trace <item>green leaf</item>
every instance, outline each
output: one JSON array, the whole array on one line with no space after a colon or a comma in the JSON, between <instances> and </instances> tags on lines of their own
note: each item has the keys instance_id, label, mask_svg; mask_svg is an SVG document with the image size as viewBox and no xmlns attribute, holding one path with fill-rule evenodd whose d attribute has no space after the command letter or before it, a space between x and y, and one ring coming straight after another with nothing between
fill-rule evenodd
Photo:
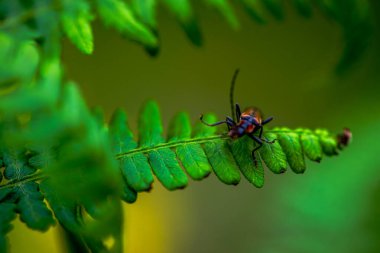
<instances>
[{"instance_id":1,"label":"green leaf","mask_svg":"<svg viewBox=\"0 0 380 253\"><path fill-rule=\"evenodd\" d=\"M157 25L155 12L156 12L157 1L155 0L132 0L132 6L134 11L139 19L140 20L146 25L153 29L156 29Z\"/></svg>"},{"instance_id":2,"label":"green leaf","mask_svg":"<svg viewBox=\"0 0 380 253\"><path fill-rule=\"evenodd\" d=\"M121 169L124 177L128 185L136 191L146 191L150 190L154 179L153 178L147 158L142 154L138 154L134 155L128 156L119 159L119 166Z\"/></svg>"},{"instance_id":3,"label":"green leaf","mask_svg":"<svg viewBox=\"0 0 380 253\"><path fill-rule=\"evenodd\" d=\"M244 137L231 141L231 151L233 155L240 170L247 180L251 183L256 187L261 188L264 184L264 171L261 160L257 156L255 163L252 157L253 144L253 140L248 137L249 136L244 136Z\"/></svg>"},{"instance_id":4,"label":"green leaf","mask_svg":"<svg viewBox=\"0 0 380 253\"><path fill-rule=\"evenodd\" d=\"M112 27L116 29L122 34L140 43L149 48L156 48L158 45L157 39L150 29L140 22L136 18L126 3L120 0L97 0L97 8L100 15L106 25Z\"/></svg>"},{"instance_id":5,"label":"green leaf","mask_svg":"<svg viewBox=\"0 0 380 253\"><path fill-rule=\"evenodd\" d=\"M187 185L188 181L187 177L181 169L180 165L179 165L175 155L172 150L165 148L167 149L160 149L156 151L150 151L148 154L150 163L154 172L157 177L166 188L170 190L174 190L179 188L183 188Z\"/></svg>"},{"instance_id":6,"label":"green leaf","mask_svg":"<svg viewBox=\"0 0 380 253\"><path fill-rule=\"evenodd\" d=\"M57 147L56 147L51 144L46 143L46 146L38 145L29 145L28 148L31 151L33 151L33 155L29 158L28 163L30 165L35 168L47 168L55 162L57 158Z\"/></svg>"},{"instance_id":7,"label":"green leaf","mask_svg":"<svg viewBox=\"0 0 380 253\"><path fill-rule=\"evenodd\" d=\"M19 196L19 200L17 204L17 209L20 214L20 220L26 223L29 228L34 229L41 231L46 231L54 222L51 211L47 207L43 201L44 197L42 195L39 191L38 184L34 182L28 182L16 186L15 190Z\"/></svg>"},{"instance_id":8,"label":"green leaf","mask_svg":"<svg viewBox=\"0 0 380 253\"><path fill-rule=\"evenodd\" d=\"M322 149L319 143L319 141L318 137L309 130L305 130L301 129L300 132L300 140L304 151L306 156L311 160L313 161L320 162L322 158Z\"/></svg>"},{"instance_id":9,"label":"green leaf","mask_svg":"<svg viewBox=\"0 0 380 253\"><path fill-rule=\"evenodd\" d=\"M329 16L332 18L336 19L339 11L338 5L338 1L334 0L317 0L317 2L322 11L323 12L328 16Z\"/></svg>"},{"instance_id":10,"label":"green leaf","mask_svg":"<svg viewBox=\"0 0 380 253\"><path fill-rule=\"evenodd\" d=\"M308 18L312 16L312 10L313 6L312 5L312 1L310 0L293 0L293 2L298 12L303 16L307 18Z\"/></svg>"},{"instance_id":11,"label":"green leaf","mask_svg":"<svg viewBox=\"0 0 380 253\"><path fill-rule=\"evenodd\" d=\"M7 233L11 231L13 227L11 223L16 217L15 211L16 205L12 203L5 203L1 202L0 205L0 252L7 252L7 240L5 236Z\"/></svg>"},{"instance_id":12,"label":"green leaf","mask_svg":"<svg viewBox=\"0 0 380 253\"><path fill-rule=\"evenodd\" d=\"M296 173L302 173L305 171L306 167L305 161L304 159L302 147L299 139L299 135L298 134L291 131L288 129L284 128L280 130L283 132L276 133L281 146L286 156L291 169Z\"/></svg>"},{"instance_id":13,"label":"green leaf","mask_svg":"<svg viewBox=\"0 0 380 253\"><path fill-rule=\"evenodd\" d=\"M216 175L223 183L237 185L240 181L240 175L239 170L231 153L229 149L229 145L224 141L220 140L221 141L216 141L204 144L205 153L207 154L210 163Z\"/></svg>"},{"instance_id":14,"label":"green leaf","mask_svg":"<svg viewBox=\"0 0 380 253\"><path fill-rule=\"evenodd\" d=\"M262 147L258 150L263 160L268 168L274 173L278 174L283 173L286 171L287 165L287 159L285 154L281 147L280 143L277 139L277 135L273 133L267 133L267 132L263 134L264 138L265 138L270 141L276 140L275 142L271 144L267 143L264 142Z\"/></svg>"},{"instance_id":15,"label":"green leaf","mask_svg":"<svg viewBox=\"0 0 380 253\"><path fill-rule=\"evenodd\" d=\"M131 193L129 188L131 187L136 191L145 191L150 189L153 182L153 176L150 169L150 166L147 159L142 153L123 157L118 160L121 171L126 181L130 187L126 186L125 191L129 197ZM109 131L114 154L118 154L127 152L137 147L137 142L133 139L133 135L127 124L127 116L123 110L120 109L115 111L110 122Z\"/></svg>"},{"instance_id":16,"label":"green leaf","mask_svg":"<svg viewBox=\"0 0 380 253\"><path fill-rule=\"evenodd\" d=\"M167 189L172 190L185 187L188 182L187 176L182 170L177 160L174 152L168 148L163 148L155 150L149 151L148 154L149 161L156 176ZM148 148L164 142L162 135L162 125L159 110L157 105L154 101L149 101L144 105L139 118L139 126L140 146L144 148Z\"/></svg>"},{"instance_id":17,"label":"green leaf","mask_svg":"<svg viewBox=\"0 0 380 253\"><path fill-rule=\"evenodd\" d=\"M51 207L54 212L54 214L58 220L64 227L69 229L69 231L80 231L80 222L77 218L76 213L77 213L76 208L77 208L74 201L69 201L68 199L60 198L60 197L55 190L52 184L50 184L48 180L44 180L40 185L41 190L48 201Z\"/></svg>"},{"instance_id":18,"label":"green leaf","mask_svg":"<svg viewBox=\"0 0 380 253\"><path fill-rule=\"evenodd\" d=\"M229 149L229 144L222 140L216 140L212 142L206 142L203 147L210 163L216 175L223 183L237 185L240 181L240 175L239 170L231 153ZM207 126L199 122L196 127L195 137L207 137L215 134L218 128ZM216 121L216 117L211 114L204 115L204 120L211 123Z\"/></svg>"},{"instance_id":19,"label":"green leaf","mask_svg":"<svg viewBox=\"0 0 380 253\"><path fill-rule=\"evenodd\" d=\"M33 173L37 170L27 164L27 160L26 151L21 149L19 149L16 147L8 147L8 148L2 151L3 160L5 168L4 173L4 177L9 180L19 180Z\"/></svg>"},{"instance_id":20,"label":"green leaf","mask_svg":"<svg viewBox=\"0 0 380 253\"><path fill-rule=\"evenodd\" d=\"M5 202L7 201L6 199L8 196L12 191L12 189L10 188L3 188L1 189L0 190L0 200L1 202Z\"/></svg>"},{"instance_id":21,"label":"green leaf","mask_svg":"<svg viewBox=\"0 0 380 253\"><path fill-rule=\"evenodd\" d=\"M31 13L35 12L39 15L33 15L29 16L32 20L35 25L35 28L38 35L38 39L44 59L51 59L55 58L60 57L61 49L61 36L62 36L60 24L60 15L57 9L56 2L52 2L51 0L40 0L32 2L33 9L31 9ZM21 15L19 20L14 23L22 23L26 20L23 20L23 15Z\"/></svg>"},{"instance_id":22,"label":"green leaf","mask_svg":"<svg viewBox=\"0 0 380 253\"><path fill-rule=\"evenodd\" d=\"M260 24L264 24L266 23L265 14L265 9L263 5L261 0L242 0L240 1L244 8L244 9L252 19Z\"/></svg>"},{"instance_id":23,"label":"green leaf","mask_svg":"<svg viewBox=\"0 0 380 253\"><path fill-rule=\"evenodd\" d=\"M348 0L344 1L328 0L318 0L318 4L326 16L330 17L334 20L341 26L344 39L344 47L342 55L336 67L337 74L345 73L353 64L359 60L370 44L370 40L373 34L373 21L371 17L371 8L370 1L366 0Z\"/></svg>"},{"instance_id":24,"label":"green leaf","mask_svg":"<svg viewBox=\"0 0 380 253\"><path fill-rule=\"evenodd\" d=\"M282 20L284 19L283 4L283 0L262 0L262 1L264 5L271 14L278 20Z\"/></svg>"},{"instance_id":25,"label":"green leaf","mask_svg":"<svg viewBox=\"0 0 380 253\"><path fill-rule=\"evenodd\" d=\"M128 203L134 203L137 199L137 192L129 186L127 182L126 182L124 186L123 185L123 189L122 193L121 198Z\"/></svg>"},{"instance_id":26,"label":"green leaf","mask_svg":"<svg viewBox=\"0 0 380 253\"><path fill-rule=\"evenodd\" d=\"M202 44L202 36L195 17L189 0L164 0L163 2L167 5L169 9L175 16L178 21L179 22L186 33L188 37L193 44L197 46L201 46Z\"/></svg>"},{"instance_id":27,"label":"green leaf","mask_svg":"<svg viewBox=\"0 0 380 253\"><path fill-rule=\"evenodd\" d=\"M91 26L92 15L90 13L90 7L87 1L79 0L62 0L62 9L61 20L64 32L73 43L83 52L90 55L93 51L93 38Z\"/></svg>"},{"instance_id":28,"label":"green leaf","mask_svg":"<svg viewBox=\"0 0 380 253\"><path fill-rule=\"evenodd\" d=\"M21 41L16 38L9 35L3 32L0 32L0 62L7 63L0 65L0 95L5 95L9 94L14 91L15 87L22 84L24 85L30 82L33 78L36 72L39 61L39 54L36 45L33 41L29 40L25 40Z\"/></svg>"},{"instance_id":29,"label":"green leaf","mask_svg":"<svg viewBox=\"0 0 380 253\"><path fill-rule=\"evenodd\" d=\"M337 140L331 136L329 134L327 130L323 129L318 129L314 132L318 135L320 144L324 153L329 156L336 155L338 155Z\"/></svg>"},{"instance_id":30,"label":"green leaf","mask_svg":"<svg viewBox=\"0 0 380 253\"><path fill-rule=\"evenodd\" d=\"M233 9L230 4L228 0L203 0L207 3L217 9L220 13L226 20L231 27L236 30L240 27L239 22L237 18L234 13Z\"/></svg>"},{"instance_id":31,"label":"green leaf","mask_svg":"<svg viewBox=\"0 0 380 253\"><path fill-rule=\"evenodd\" d=\"M52 60L47 60L41 63L40 72L40 77L38 82L31 85L28 83L24 83L25 85L2 97L0 101L0 113L5 117L10 117L24 113L30 113L36 111L53 107L53 104L57 103L59 92L59 88L61 76L61 67L57 58Z\"/></svg>"},{"instance_id":32,"label":"green leaf","mask_svg":"<svg viewBox=\"0 0 380 253\"><path fill-rule=\"evenodd\" d=\"M0 172L0 184L2 180L3 179L3 175L1 169ZM0 168L4 167L3 166L3 163L1 158L0 160Z\"/></svg>"},{"instance_id":33,"label":"green leaf","mask_svg":"<svg viewBox=\"0 0 380 253\"><path fill-rule=\"evenodd\" d=\"M208 160L200 144L194 143L188 143L180 146L176 148L176 152L177 156L181 162L182 166L186 169L187 173L195 180L200 180L209 175L211 171L211 168L208 162ZM173 119L169 127L168 137L169 143L181 141L185 141L191 138L191 132L192 132L190 120L188 114L184 112L177 114Z\"/></svg>"}]
</instances>

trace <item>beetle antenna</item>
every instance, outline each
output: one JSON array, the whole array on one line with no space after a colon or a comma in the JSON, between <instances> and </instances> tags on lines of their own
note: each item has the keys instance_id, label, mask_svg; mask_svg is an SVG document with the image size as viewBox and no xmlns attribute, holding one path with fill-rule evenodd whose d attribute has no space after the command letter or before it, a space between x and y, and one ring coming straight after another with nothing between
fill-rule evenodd
<instances>
[{"instance_id":1,"label":"beetle antenna","mask_svg":"<svg viewBox=\"0 0 380 253\"><path fill-rule=\"evenodd\" d=\"M238 67L235 71L235 72L231 81L230 94L230 100L231 114L233 118L233 119L235 122L239 119L236 119L235 107L234 100L234 92L235 82L237 78L237 76L239 72L239 68Z\"/></svg>"}]
</instances>

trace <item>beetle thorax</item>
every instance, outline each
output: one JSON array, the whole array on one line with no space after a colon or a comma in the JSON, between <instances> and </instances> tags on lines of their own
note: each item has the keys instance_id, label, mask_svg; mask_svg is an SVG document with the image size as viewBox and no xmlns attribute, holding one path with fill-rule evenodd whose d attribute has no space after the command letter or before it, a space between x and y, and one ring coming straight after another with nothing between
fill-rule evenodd
<instances>
[{"instance_id":1,"label":"beetle thorax","mask_svg":"<svg viewBox=\"0 0 380 253\"><path fill-rule=\"evenodd\" d=\"M251 117L254 118L256 123L260 125L261 125L262 121L262 117L261 113L259 109L255 107L248 107L242 112L240 120L241 119L247 119Z\"/></svg>"}]
</instances>

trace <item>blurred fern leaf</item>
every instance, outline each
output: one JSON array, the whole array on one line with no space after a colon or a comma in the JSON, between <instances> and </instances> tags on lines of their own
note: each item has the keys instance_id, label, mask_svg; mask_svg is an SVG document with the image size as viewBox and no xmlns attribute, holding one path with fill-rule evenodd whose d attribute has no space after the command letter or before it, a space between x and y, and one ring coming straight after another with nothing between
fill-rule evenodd
<instances>
[{"instance_id":1,"label":"blurred fern leaf","mask_svg":"<svg viewBox=\"0 0 380 253\"><path fill-rule=\"evenodd\" d=\"M235 14L231 5L228 0L204 0L205 2L219 11L222 16L233 29L236 30L240 27L239 22Z\"/></svg>"},{"instance_id":2,"label":"blurred fern leaf","mask_svg":"<svg viewBox=\"0 0 380 253\"><path fill-rule=\"evenodd\" d=\"M93 38L90 21L91 21L92 17L90 13L90 7L88 2L83 0L62 0L63 11L61 17L63 29L65 33L72 42L83 52L87 54L91 54L93 50Z\"/></svg>"},{"instance_id":3,"label":"blurred fern leaf","mask_svg":"<svg viewBox=\"0 0 380 253\"><path fill-rule=\"evenodd\" d=\"M370 4L368 0L333 0L329 1L323 0L314 1L306 0L236 0L234 5L227 0L206 0L202 1L180 0L150 0L146 1L138 0L131 0L127 2L120 0L98 0L94 2L87 0L64 0L52 2L48 0L42 0L35 4L23 4L13 5L9 3L3 2L4 19L0 25L0 31L5 31L32 38L40 40L43 45L44 52L50 53L59 50L59 43L60 29L83 52L89 54L93 51L93 38L90 21L98 15L104 24L115 29L122 35L143 45L150 54L155 55L159 49L159 34L157 16L157 10L161 5L165 5L175 18L193 44L200 47L203 43L203 37L194 6L202 3L216 9L233 29L239 29L239 21L233 7L240 4L254 21L262 24L268 22L272 16L279 21L283 21L285 17L286 2L293 6L301 16L308 18L312 16L313 11L319 9L329 19L339 24L342 30L344 47L341 58L337 66L337 71L342 72L358 60L365 50L371 37L372 20L370 10Z\"/></svg>"},{"instance_id":4,"label":"blurred fern leaf","mask_svg":"<svg viewBox=\"0 0 380 253\"><path fill-rule=\"evenodd\" d=\"M157 39L152 32L152 31L136 18L132 10L124 1L118 0L97 0L96 2L98 11L102 19L106 25L114 28L122 34L140 43L149 48L156 48L158 45Z\"/></svg>"},{"instance_id":5,"label":"blurred fern leaf","mask_svg":"<svg viewBox=\"0 0 380 253\"><path fill-rule=\"evenodd\" d=\"M122 222L121 216L119 171L111 152L107 133L97 123L94 117L90 114L75 85L70 83L64 86L59 103L22 120L3 120L0 126L1 148L0 155L2 162L0 193L0 205L4 207L4 218L0 218L0 232L1 252L5 252L6 246L5 234L11 229L9 222L16 217L16 213L20 214L20 218L28 227L42 231L46 231L56 220L69 234L73 235L81 246L89 252L122 252L121 230ZM104 242L106 238L114 240L112 247L108 247Z\"/></svg>"}]
</instances>

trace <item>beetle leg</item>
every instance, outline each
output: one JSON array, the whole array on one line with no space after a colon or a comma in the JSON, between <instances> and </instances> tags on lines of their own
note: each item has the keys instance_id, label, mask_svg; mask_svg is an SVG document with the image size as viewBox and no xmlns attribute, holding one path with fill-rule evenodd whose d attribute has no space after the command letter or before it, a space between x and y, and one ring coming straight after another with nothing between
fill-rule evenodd
<instances>
[{"instance_id":1,"label":"beetle leg","mask_svg":"<svg viewBox=\"0 0 380 253\"><path fill-rule=\"evenodd\" d=\"M226 118L226 122L230 123L229 124L229 125L234 126L236 125L236 123L231 117L227 116Z\"/></svg>"},{"instance_id":2,"label":"beetle leg","mask_svg":"<svg viewBox=\"0 0 380 253\"><path fill-rule=\"evenodd\" d=\"M226 122L227 124L228 130L231 130L231 127L236 126L236 122L230 117L227 116L226 118Z\"/></svg>"},{"instance_id":3,"label":"beetle leg","mask_svg":"<svg viewBox=\"0 0 380 253\"><path fill-rule=\"evenodd\" d=\"M273 117L270 117L266 119L260 124L264 125L268 123L273 120Z\"/></svg>"},{"instance_id":4,"label":"beetle leg","mask_svg":"<svg viewBox=\"0 0 380 253\"><path fill-rule=\"evenodd\" d=\"M237 124L229 117L227 117L225 121L222 121L214 123L211 124L204 121L203 119L203 115L201 115L200 118L201 122L206 125L209 126L217 126L223 124L227 124L228 128L232 127L233 126Z\"/></svg>"},{"instance_id":5,"label":"beetle leg","mask_svg":"<svg viewBox=\"0 0 380 253\"><path fill-rule=\"evenodd\" d=\"M269 141L266 137L262 138L263 130L263 129L261 126L259 136L260 140L265 142L269 144L273 144L277 139L271 140L273 141ZM272 119L273 119L273 117L269 118Z\"/></svg>"},{"instance_id":6,"label":"beetle leg","mask_svg":"<svg viewBox=\"0 0 380 253\"><path fill-rule=\"evenodd\" d=\"M249 134L247 134L250 138L259 144L262 145L263 140L262 140L256 136L251 133ZM255 151L259 148L257 147L253 150Z\"/></svg>"},{"instance_id":7,"label":"beetle leg","mask_svg":"<svg viewBox=\"0 0 380 253\"><path fill-rule=\"evenodd\" d=\"M251 138L259 144L257 147L253 149L252 153L259 149L263 144L263 140L253 135L249 135Z\"/></svg>"},{"instance_id":8,"label":"beetle leg","mask_svg":"<svg viewBox=\"0 0 380 253\"><path fill-rule=\"evenodd\" d=\"M257 167L258 163L258 161L256 159L255 155L255 151L256 151L260 148L262 147L263 143L261 139L257 137L252 134L247 135L256 142L258 143L258 146L253 149L252 152L252 157L256 167Z\"/></svg>"},{"instance_id":9,"label":"beetle leg","mask_svg":"<svg viewBox=\"0 0 380 253\"><path fill-rule=\"evenodd\" d=\"M276 140L277 142L277 139L274 139L270 141L265 137L263 138L265 139L260 139L263 141L269 144L271 144L275 143Z\"/></svg>"},{"instance_id":10,"label":"beetle leg","mask_svg":"<svg viewBox=\"0 0 380 253\"><path fill-rule=\"evenodd\" d=\"M260 127L259 139L263 140L262 139L263 129L264 128Z\"/></svg>"},{"instance_id":11,"label":"beetle leg","mask_svg":"<svg viewBox=\"0 0 380 253\"><path fill-rule=\"evenodd\" d=\"M241 116L241 111L240 107L238 103L236 103L235 106L236 120L239 121Z\"/></svg>"},{"instance_id":12,"label":"beetle leg","mask_svg":"<svg viewBox=\"0 0 380 253\"><path fill-rule=\"evenodd\" d=\"M206 125L209 126L215 126L223 124L226 124L224 123L228 124L228 122L226 121L222 121L214 123L211 124L204 121L203 118L203 113L200 117L201 122Z\"/></svg>"}]
</instances>

